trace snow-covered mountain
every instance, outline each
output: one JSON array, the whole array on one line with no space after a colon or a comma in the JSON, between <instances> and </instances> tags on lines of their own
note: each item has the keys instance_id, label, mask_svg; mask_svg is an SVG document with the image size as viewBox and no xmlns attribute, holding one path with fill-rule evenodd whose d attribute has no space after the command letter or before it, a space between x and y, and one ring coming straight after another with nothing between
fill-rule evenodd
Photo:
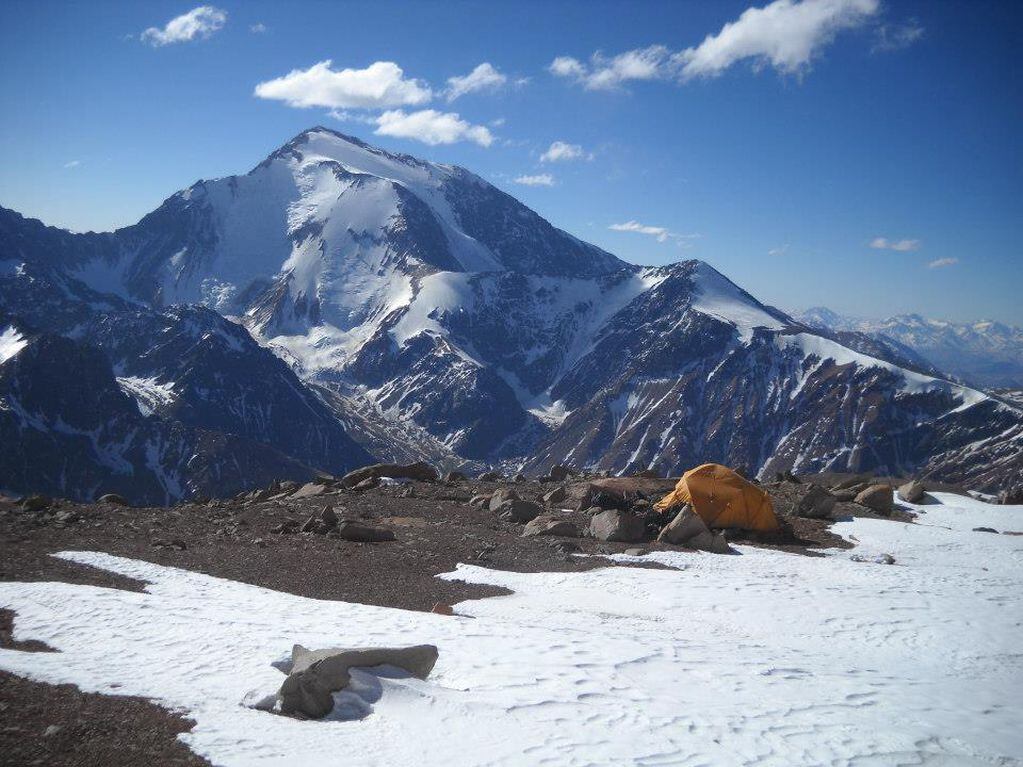
<instances>
[{"instance_id":1,"label":"snow-covered mountain","mask_svg":"<svg viewBox=\"0 0 1023 767\"><path fill-rule=\"evenodd\" d=\"M648 468L674 473L706 460L724 461L754 471L839 469L933 472L994 490L1020 465L1023 413L940 375L907 349L860 334L814 330L750 296L704 262L687 261L660 268L638 268L560 231L505 193L465 170L392 154L318 127L298 136L245 175L198 183L172 197L136 225L113 233L72 235L0 209L0 296L8 313L38 329L95 346L106 355L123 390L156 416L268 444L305 465L332 470L361 458L351 436L380 458L424 456L443 465L501 463L538 472L557 462L613 470ZM166 334L218 345L188 365L189 343L165 343Z\"/></svg>"},{"instance_id":2,"label":"snow-covered mountain","mask_svg":"<svg viewBox=\"0 0 1023 767\"><path fill-rule=\"evenodd\" d=\"M959 323L925 318L917 314L898 315L881 321L840 315L824 307L814 307L796 315L799 320L815 328L864 333L884 342L894 342L914 351L940 369L977 386L993 388L1023 388L1023 329L988 320L966 323Z\"/></svg>"}]
</instances>

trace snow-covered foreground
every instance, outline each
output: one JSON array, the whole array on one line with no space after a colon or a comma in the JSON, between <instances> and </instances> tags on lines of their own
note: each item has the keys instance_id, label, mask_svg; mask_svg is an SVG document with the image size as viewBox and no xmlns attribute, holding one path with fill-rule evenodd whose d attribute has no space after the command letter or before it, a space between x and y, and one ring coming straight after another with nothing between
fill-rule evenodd
<instances>
[{"instance_id":1,"label":"snow-covered foreground","mask_svg":"<svg viewBox=\"0 0 1023 767\"><path fill-rule=\"evenodd\" d=\"M925 506L917 524L862 519L837 524L836 531L859 540L858 548L814 558L743 547L741 557L676 552L647 555L678 570L613 567L582 573L517 574L464 566L445 577L509 587L514 595L462 603L459 618L305 598L94 552L67 552L60 556L151 582L147 594L55 583L0 583L0 606L16 610L15 638L43 640L62 652L33 654L0 649L0 667L31 678L109 694L146 696L195 718L195 730L182 736L189 746L216 764L434 764L443 765L1014 764L1023 757L1023 633L1023 538L971 531L977 525L1023 530L1023 507L991 506L957 496L940 495L943 505ZM353 692L340 693L343 715L328 721L298 721L246 708L241 701L275 691L284 677L270 663L285 656L294 641L312 647L435 643L440 649L439 665L427 681L356 672ZM895 566L852 561L850 555L894 554Z\"/></svg>"}]
</instances>

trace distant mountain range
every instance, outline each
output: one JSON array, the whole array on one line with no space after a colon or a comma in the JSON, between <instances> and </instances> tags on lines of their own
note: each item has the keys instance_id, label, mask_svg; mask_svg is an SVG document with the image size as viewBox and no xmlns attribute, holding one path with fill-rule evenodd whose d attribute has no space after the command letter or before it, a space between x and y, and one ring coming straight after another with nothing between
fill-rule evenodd
<instances>
[{"instance_id":1,"label":"distant mountain range","mask_svg":"<svg viewBox=\"0 0 1023 767\"><path fill-rule=\"evenodd\" d=\"M857 330L819 329L757 301L707 264L692 260L657 268L635 267L562 231L470 171L386 152L322 127L298 135L245 175L200 182L174 195L136 225L111 233L70 234L0 208L0 487L17 492L41 490L80 498L111 489L151 503L198 494L223 494L278 478L336 473L369 460L426 458L443 467L498 467L540 473L556 462L600 470L676 473L708 460L724 462L751 472L842 470L918 473L996 491L1019 474L1023 453L1023 410L940 374L936 366L899 340Z\"/></svg>"},{"instance_id":2,"label":"distant mountain range","mask_svg":"<svg viewBox=\"0 0 1023 767\"><path fill-rule=\"evenodd\" d=\"M1023 329L988 320L966 323L960 323L924 318L917 314L898 315L884 320L873 320L840 315L824 307L815 307L794 315L802 322L814 328L864 333L888 343L895 343L910 350L931 365L975 386L991 388L1023 388Z\"/></svg>"}]
</instances>

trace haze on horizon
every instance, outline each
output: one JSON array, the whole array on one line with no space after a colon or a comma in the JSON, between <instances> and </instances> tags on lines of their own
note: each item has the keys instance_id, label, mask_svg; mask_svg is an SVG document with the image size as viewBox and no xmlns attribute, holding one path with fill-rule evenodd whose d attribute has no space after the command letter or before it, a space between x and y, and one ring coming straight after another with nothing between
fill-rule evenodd
<instances>
[{"instance_id":1,"label":"haze on horizon","mask_svg":"<svg viewBox=\"0 0 1023 767\"><path fill-rule=\"evenodd\" d=\"M945 4L848 0L640 4L624 20L614 2L493 5L268 3L102 3L73 5L13 1L0 8L0 56L5 118L0 127L0 205L73 230L105 230L134 223L172 193L200 179L243 173L301 130L322 123L386 149L465 166L522 200L560 228L635 263L660 264L687 258L705 259L761 299L788 310L819 305L859 317L913 312L958 321L986 318L1023 326L1018 290L1023 281L1023 179L1021 66L1011 38L1023 19L1020 6L1004 3Z\"/></svg>"}]
</instances>

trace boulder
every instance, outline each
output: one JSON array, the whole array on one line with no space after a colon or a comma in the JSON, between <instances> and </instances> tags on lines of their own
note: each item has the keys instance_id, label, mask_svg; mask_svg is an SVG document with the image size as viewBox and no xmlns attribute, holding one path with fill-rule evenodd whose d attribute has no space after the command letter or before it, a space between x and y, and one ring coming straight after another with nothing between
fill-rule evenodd
<instances>
[{"instance_id":1,"label":"boulder","mask_svg":"<svg viewBox=\"0 0 1023 767\"><path fill-rule=\"evenodd\" d=\"M491 507L501 520L519 524L523 524L531 521L537 517L542 513L543 509L540 505L534 502L517 499L513 499L504 502L495 509Z\"/></svg>"},{"instance_id":2,"label":"boulder","mask_svg":"<svg viewBox=\"0 0 1023 767\"><path fill-rule=\"evenodd\" d=\"M701 517L694 512L689 504L685 504L670 522L663 528L658 536L657 541L679 545L684 544L698 535L709 532L709 530Z\"/></svg>"},{"instance_id":3,"label":"boulder","mask_svg":"<svg viewBox=\"0 0 1023 767\"><path fill-rule=\"evenodd\" d=\"M567 496L567 493L564 487L560 486L543 495L543 501L550 505L554 505L559 504L566 500Z\"/></svg>"},{"instance_id":4,"label":"boulder","mask_svg":"<svg viewBox=\"0 0 1023 767\"><path fill-rule=\"evenodd\" d=\"M340 521L332 506L324 506L319 517L322 524L324 524L328 529L332 529L336 527Z\"/></svg>"},{"instance_id":5,"label":"boulder","mask_svg":"<svg viewBox=\"0 0 1023 767\"><path fill-rule=\"evenodd\" d=\"M307 533L317 532L321 524L316 516L309 516L300 528L300 532Z\"/></svg>"},{"instance_id":6,"label":"boulder","mask_svg":"<svg viewBox=\"0 0 1023 767\"><path fill-rule=\"evenodd\" d=\"M23 509L27 511L39 511L50 507L53 503L52 499L44 495L37 494L31 495L23 499L21 503Z\"/></svg>"},{"instance_id":7,"label":"boulder","mask_svg":"<svg viewBox=\"0 0 1023 767\"><path fill-rule=\"evenodd\" d=\"M923 483L917 480L913 480L900 486L897 491L899 499L907 503L918 504L924 499L926 492Z\"/></svg>"},{"instance_id":8,"label":"boulder","mask_svg":"<svg viewBox=\"0 0 1023 767\"><path fill-rule=\"evenodd\" d=\"M297 499L308 497L314 497L325 493L328 489L325 485L314 482L310 482L300 487L293 493L291 497Z\"/></svg>"},{"instance_id":9,"label":"boulder","mask_svg":"<svg viewBox=\"0 0 1023 767\"><path fill-rule=\"evenodd\" d=\"M431 607L431 612L436 614L448 616L454 615L454 611L451 605L441 602L437 602Z\"/></svg>"},{"instance_id":10,"label":"boulder","mask_svg":"<svg viewBox=\"0 0 1023 767\"><path fill-rule=\"evenodd\" d=\"M831 488L832 492L851 489L858 486L862 487L866 487L869 483L865 481L865 477L858 475L846 479L836 484Z\"/></svg>"},{"instance_id":11,"label":"boulder","mask_svg":"<svg viewBox=\"0 0 1023 767\"><path fill-rule=\"evenodd\" d=\"M521 499L514 489L506 488L501 488L491 495L488 505L491 511L496 512L501 506L509 501Z\"/></svg>"},{"instance_id":12,"label":"boulder","mask_svg":"<svg viewBox=\"0 0 1023 767\"><path fill-rule=\"evenodd\" d=\"M553 465L547 475L551 481L561 482L567 479L572 472L569 468L562 465Z\"/></svg>"},{"instance_id":13,"label":"boulder","mask_svg":"<svg viewBox=\"0 0 1023 767\"><path fill-rule=\"evenodd\" d=\"M539 515L527 523L523 532L523 537L545 536L578 537L579 532L575 524L568 520L559 519L551 515Z\"/></svg>"},{"instance_id":14,"label":"boulder","mask_svg":"<svg viewBox=\"0 0 1023 767\"><path fill-rule=\"evenodd\" d=\"M891 486L886 484L875 484L859 492L855 498L855 502L872 510L880 514L889 515L892 511L894 507L894 496Z\"/></svg>"},{"instance_id":15,"label":"boulder","mask_svg":"<svg viewBox=\"0 0 1023 767\"><path fill-rule=\"evenodd\" d=\"M479 481L500 481L502 477L501 473L496 471L486 471L477 476Z\"/></svg>"},{"instance_id":16,"label":"boulder","mask_svg":"<svg viewBox=\"0 0 1023 767\"><path fill-rule=\"evenodd\" d=\"M469 502L470 505L476 507L488 507L491 496L491 494L479 494L472 497Z\"/></svg>"},{"instance_id":17,"label":"boulder","mask_svg":"<svg viewBox=\"0 0 1023 767\"><path fill-rule=\"evenodd\" d=\"M800 495L793 508L793 514L799 517L813 519L831 519L836 500L835 496L822 487L810 484L808 485L801 485L799 491Z\"/></svg>"},{"instance_id":18,"label":"boulder","mask_svg":"<svg viewBox=\"0 0 1023 767\"><path fill-rule=\"evenodd\" d=\"M403 465L395 464L375 464L352 471L342 477L340 483L343 487L352 488L368 479L374 479L378 480L382 478L405 479L424 481L437 481L438 473L436 469L425 462L417 462L412 464Z\"/></svg>"},{"instance_id":19,"label":"boulder","mask_svg":"<svg viewBox=\"0 0 1023 767\"><path fill-rule=\"evenodd\" d=\"M616 509L608 509L594 515L590 523L590 534L595 538L602 541L631 542L638 542L644 539L645 525L642 518L634 514Z\"/></svg>"},{"instance_id":20,"label":"boulder","mask_svg":"<svg viewBox=\"0 0 1023 767\"><path fill-rule=\"evenodd\" d=\"M351 490L359 492L376 488L382 483L379 477L368 477L362 480L350 488Z\"/></svg>"},{"instance_id":21,"label":"boulder","mask_svg":"<svg viewBox=\"0 0 1023 767\"><path fill-rule=\"evenodd\" d=\"M341 539L356 542L383 542L395 540L395 535L392 530L349 520L339 522L336 532Z\"/></svg>"},{"instance_id":22,"label":"boulder","mask_svg":"<svg viewBox=\"0 0 1023 767\"><path fill-rule=\"evenodd\" d=\"M444 477L444 481L448 483L461 483L467 481L467 476L463 473L459 471L449 471Z\"/></svg>"},{"instance_id":23,"label":"boulder","mask_svg":"<svg viewBox=\"0 0 1023 767\"><path fill-rule=\"evenodd\" d=\"M526 476L521 473L517 473L513 478L513 482L520 483L526 481Z\"/></svg>"},{"instance_id":24,"label":"boulder","mask_svg":"<svg viewBox=\"0 0 1023 767\"><path fill-rule=\"evenodd\" d=\"M129 505L126 499L121 495L113 493L102 494L97 500L96 503L102 503L123 506L127 506Z\"/></svg>"},{"instance_id":25,"label":"boulder","mask_svg":"<svg viewBox=\"0 0 1023 767\"><path fill-rule=\"evenodd\" d=\"M333 709L334 702L332 694L347 687L351 678L349 670L354 667L367 668L385 665L397 667L420 679L425 679L436 664L439 652L434 645L421 645L401 648L333 649L313 651L296 644L293 648L290 672L277 694L281 712L288 715L322 719Z\"/></svg>"},{"instance_id":26,"label":"boulder","mask_svg":"<svg viewBox=\"0 0 1023 767\"><path fill-rule=\"evenodd\" d=\"M998 534L997 530L993 528L984 526L979 526L981 527L976 527L972 529L972 531L989 533Z\"/></svg>"}]
</instances>

